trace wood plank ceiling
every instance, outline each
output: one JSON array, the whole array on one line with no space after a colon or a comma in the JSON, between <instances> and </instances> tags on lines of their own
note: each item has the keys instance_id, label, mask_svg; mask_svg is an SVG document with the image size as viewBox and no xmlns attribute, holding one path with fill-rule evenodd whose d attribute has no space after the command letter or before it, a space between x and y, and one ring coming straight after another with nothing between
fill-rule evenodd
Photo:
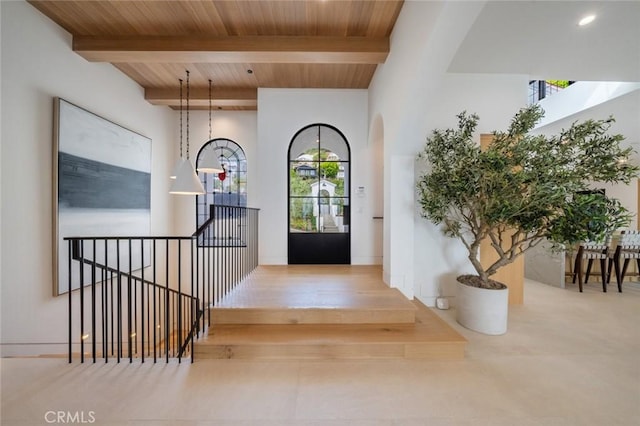
<instances>
[{"instance_id":1,"label":"wood plank ceiling","mask_svg":"<svg viewBox=\"0 0 640 426\"><path fill-rule=\"evenodd\" d=\"M214 109L251 110L257 108L257 88L368 88L378 63L384 63L389 50L389 37L403 4L403 0L283 0L233 1L229 0L183 1L129 1L113 0L95 1L77 0L73 1L29 0L31 4L73 35L73 50L90 61L110 62L145 89L145 97L151 104L168 105L174 109L179 106L179 78L185 78L185 69L191 71L191 109L208 109L208 80L212 79Z\"/></svg>"}]
</instances>

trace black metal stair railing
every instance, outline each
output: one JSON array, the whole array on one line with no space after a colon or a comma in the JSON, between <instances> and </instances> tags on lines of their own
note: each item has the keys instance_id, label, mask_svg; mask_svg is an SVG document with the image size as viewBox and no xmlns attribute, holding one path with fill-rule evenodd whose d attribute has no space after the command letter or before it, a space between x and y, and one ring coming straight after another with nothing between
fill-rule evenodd
<instances>
[{"instance_id":1,"label":"black metal stair railing","mask_svg":"<svg viewBox=\"0 0 640 426\"><path fill-rule=\"evenodd\" d=\"M530 80L528 89L529 105L534 104L542 100L551 95L559 92L571 85L575 83L575 81L563 80Z\"/></svg>"},{"instance_id":2,"label":"black metal stair railing","mask_svg":"<svg viewBox=\"0 0 640 426\"><path fill-rule=\"evenodd\" d=\"M258 266L258 243L259 209L236 206L210 205L210 212L209 219L192 235L196 240L198 249L197 268L197 277L203 280L199 297L208 302L208 306L214 306L252 271ZM201 320L201 328L210 324L211 318L208 308Z\"/></svg>"},{"instance_id":3,"label":"black metal stair railing","mask_svg":"<svg viewBox=\"0 0 640 426\"><path fill-rule=\"evenodd\" d=\"M244 207L211 206L211 218L190 237L161 236L127 236L73 237L65 238L68 242L68 276L69 284L68 303L69 363L76 353L82 363L87 357L95 362L101 357L104 361L140 358L142 362L152 358L154 362L189 356L193 362L194 344L205 332L210 323L209 309L228 293L258 265L258 210Z\"/></svg>"},{"instance_id":4,"label":"black metal stair railing","mask_svg":"<svg viewBox=\"0 0 640 426\"><path fill-rule=\"evenodd\" d=\"M81 363L85 361L85 350L89 347L89 355L95 363L98 357L108 361L111 357L119 362L124 358L154 358L182 358L183 335L187 335L186 325L194 323L201 303L185 285L181 262L182 251L193 246L191 237L84 237L80 238L69 238L69 288L79 289L69 293L69 361L72 361L74 349L79 350ZM77 309L74 315L73 303L74 293L77 293ZM177 256L177 264L171 256ZM176 282L175 289L170 285Z\"/></svg>"}]
</instances>

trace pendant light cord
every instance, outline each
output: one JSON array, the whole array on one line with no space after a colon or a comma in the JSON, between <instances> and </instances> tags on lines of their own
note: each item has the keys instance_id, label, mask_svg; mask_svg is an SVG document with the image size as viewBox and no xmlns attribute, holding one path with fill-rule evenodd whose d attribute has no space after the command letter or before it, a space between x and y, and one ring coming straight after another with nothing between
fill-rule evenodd
<instances>
[{"instance_id":1,"label":"pendant light cord","mask_svg":"<svg viewBox=\"0 0 640 426\"><path fill-rule=\"evenodd\" d=\"M179 78L180 86L180 139L180 158L184 157L183 156L183 101L183 80Z\"/></svg>"},{"instance_id":2,"label":"pendant light cord","mask_svg":"<svg viewBox=\"0 0 640 426\"><path fill-rule=\"evenodd\" d=\"M213 139L212 138L212 81L213 80L209 79L209 140Z\"/></svg>"},{"instance_id":3,"label":"pendant light cord","mask_svg":"<svg viewBox=\"0 0 640 426\"><path fill-rule=\"evenodd\" d=\"M186 138L186 157L188 161L189 159L189 108L190 88L189 79L190 71L186 69L186 76L187 74L186 83Z\"/></svg>"}]
</instances>

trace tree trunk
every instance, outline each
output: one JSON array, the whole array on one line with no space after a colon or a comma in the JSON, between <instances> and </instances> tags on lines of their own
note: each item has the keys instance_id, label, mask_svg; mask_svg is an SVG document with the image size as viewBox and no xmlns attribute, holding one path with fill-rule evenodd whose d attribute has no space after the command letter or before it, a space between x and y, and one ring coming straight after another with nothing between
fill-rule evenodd
<instances>
[{"instance_id":1,"label":"tree trunk","mask_svg":"<svg viewBox=\"0 0 640 426\"><path fill-rule=\"evenodd\" d=\"M482 281L484 283L488 283L489 276L478 259L477 251L477 247L474 251L469 253L469 257L468 258L475 269L478 275Z\"/></svg>"}]
</instances>

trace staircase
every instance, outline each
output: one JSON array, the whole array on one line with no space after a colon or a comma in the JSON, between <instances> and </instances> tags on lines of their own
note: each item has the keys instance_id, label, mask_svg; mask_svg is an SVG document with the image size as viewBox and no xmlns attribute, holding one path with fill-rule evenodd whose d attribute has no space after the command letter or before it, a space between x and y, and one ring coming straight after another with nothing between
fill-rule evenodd
<instances>
[{"instance_id":1,"label":"staircase","mask_svg":"<svg viewBox=\"0 0 640 426\"><path fill-rule=\"evenodd\" d=\"M194 350L196 359L314 359L395 358L460 359L464 357L465 340L436 315L418 302L410 302L398 290L387 287L380 279L381 269L374 266L297 265L293 266L262 266L210 311L211 323L207 337L196 342Z\"/></svg>"},{"instance_id":2,"label":"staircase","mask_svg":"<svg viewBox=\"0 0 640 426\"><path fill-rule=\"evenodd\" d=\"M95 363L98 359L133 362L134 357L155 362L177 358L180 363L184 357L194 361L192 348L196 340L202 337L209 324L208 308L230 292L255 269L258 263L258 210L249 207L211 205L209 217L194 234L187 236L106 236L64 237L68 249L61 251L61 265L67 265L67 288L78 288L78 291L67 291L68 305L68 359L71 364L77 357L82 364L87 360Z\"/></svg>"},{"instance_id":3,"label":"staircase","mask_svg":"<svg viewBox=\"0 0 640 426\"><path fill-rule=\"evenodd\" d=\"M325 214L321 217L323 217L323 230L322 232L330 233L334 233L339 232L339 228L336 224L333 216L329 214Z\"/></svg>"}]
</instances>

